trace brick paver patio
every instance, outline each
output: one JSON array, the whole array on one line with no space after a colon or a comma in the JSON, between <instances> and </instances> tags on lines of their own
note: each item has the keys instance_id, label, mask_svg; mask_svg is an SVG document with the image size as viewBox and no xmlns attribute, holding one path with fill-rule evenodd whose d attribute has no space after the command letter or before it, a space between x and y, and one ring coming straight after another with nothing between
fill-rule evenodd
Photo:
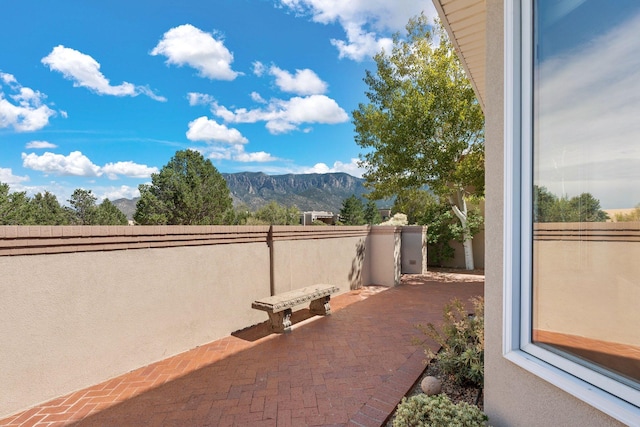
<instances>
[{"instance_id":1,"label":"brick paver patio","mask_svg":"<svg viewBox=\"0 0 640 427\"><path fill-rule=\"evenodd\" d=\"M90 426L317 426L322 425L381 426L399 401L420 376L425 366L423 349L412 344L413 338L421 337L414 324L441 321L443 305L455 297L467 302L470 297L483 294L483 279L480 275L463 282L447 280L447 276L424 276L405 276L401 286L382 291L382 287L368 287L332 298L332 317L309 317L305 310L294 314L294 332L285 335L267 334L265 323L88 388L56 399L0 421L1 426L50 426L67 425Z\"/></svg>"}]
</instances>

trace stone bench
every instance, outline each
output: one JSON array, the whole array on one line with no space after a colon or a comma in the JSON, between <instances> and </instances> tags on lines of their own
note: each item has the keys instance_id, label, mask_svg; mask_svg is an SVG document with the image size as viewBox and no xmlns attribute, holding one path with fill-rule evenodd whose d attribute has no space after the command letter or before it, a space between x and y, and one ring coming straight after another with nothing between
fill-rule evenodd
<instances>
[{"instance_id":1,"label":"stone bench","mask_svg":"<svg viewBox=\"0 0 640 427\"><path fill-rule=\"evenodd\" d=\"M309 309L312 314L317 315L328 315L331 313L330 308L330 295L339 291L338 287L332 285L320 284L290 291L278 295L262 298L257 300L252 303L252 308L268 312L272 331L279 333L287 332L291 332L291 318L292 308L297 305L310 301Z\"/></svg>"}]
</instances>

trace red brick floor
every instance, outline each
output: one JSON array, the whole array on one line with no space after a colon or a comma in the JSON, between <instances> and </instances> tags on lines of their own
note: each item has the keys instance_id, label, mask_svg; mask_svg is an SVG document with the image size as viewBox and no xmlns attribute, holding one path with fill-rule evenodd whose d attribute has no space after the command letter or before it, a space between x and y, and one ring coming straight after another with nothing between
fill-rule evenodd
<instances>
[{"instance_id":1,"label":"red brick floor","mask_svg":"<svg viewBox=\"0 0 640 427\"><path fill-rule=\"evenodd\" d=\"M425 366L423 349L413 344L415 338L425 339L415 328L416 323L441 322L443 305L455 297L467 302L470 297L484 294L482 277L475 276L476 281L456 282L432 276L404 276L402 285L382 292L380 287L369 287L332 298L332 316L311 318L305 310L294 315L293 333L283 335L267 334L265 323L91 387L56 399L0 421L0 426L242 426L380 426L393 411L398 402L420 376Z\"/></svg>"}]
</instances>

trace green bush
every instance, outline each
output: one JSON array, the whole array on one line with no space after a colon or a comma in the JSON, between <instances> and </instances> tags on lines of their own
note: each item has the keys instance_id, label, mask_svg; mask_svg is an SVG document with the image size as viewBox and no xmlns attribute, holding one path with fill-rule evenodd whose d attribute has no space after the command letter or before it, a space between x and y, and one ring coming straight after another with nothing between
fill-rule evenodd
<instances>
[{"instance_id":1,"label":"green bush","mask_svg":"<svg viewBox=\"0 0 640 427\"><path fill-rule=\"evenodd\" d=\"M484 373L484 300L481 296L471 300L474 307L474 314L469 316L461 301L455 299L444 307L443 325L440 332L432 323L416 326L436 342L442 347L438 353L434 353L429 347L424 348L428 360L436 359L442 372L453 377L456 383L464 386L483 387Z\"/></svg>"},{"instance_id":2,"label":"green bush","mask_svg":"<svg viewBox=\"0 0 640 427\"><path fill-rule=\"evenodd\" d=\"M429 396L423 394L419 394L407 398L403 398L397 409L395 418L393 422L393 427L481 427L487 425L488 417L477 406L462 402L455 404L444 394Z\"/></svg>"}]
</instances>

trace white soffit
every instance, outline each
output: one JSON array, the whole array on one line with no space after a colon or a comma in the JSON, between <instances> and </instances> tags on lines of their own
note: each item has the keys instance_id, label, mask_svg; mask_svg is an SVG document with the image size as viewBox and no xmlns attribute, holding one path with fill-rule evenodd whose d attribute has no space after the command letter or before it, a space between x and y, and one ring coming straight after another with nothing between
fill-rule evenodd
<instances>
[{"instance_id":1,"label":"white soffit","mask_svg":"<svg viewBox=\"0 0 640 427\"><path fill-rule=\"evenodd\" d=\"M446 29L467 74L470 79L481 107L484 111L486 63L485 65L486 35L485 31L486 11L485 0L433 0L441 21Z\"/></svg>"}]
</instances>

